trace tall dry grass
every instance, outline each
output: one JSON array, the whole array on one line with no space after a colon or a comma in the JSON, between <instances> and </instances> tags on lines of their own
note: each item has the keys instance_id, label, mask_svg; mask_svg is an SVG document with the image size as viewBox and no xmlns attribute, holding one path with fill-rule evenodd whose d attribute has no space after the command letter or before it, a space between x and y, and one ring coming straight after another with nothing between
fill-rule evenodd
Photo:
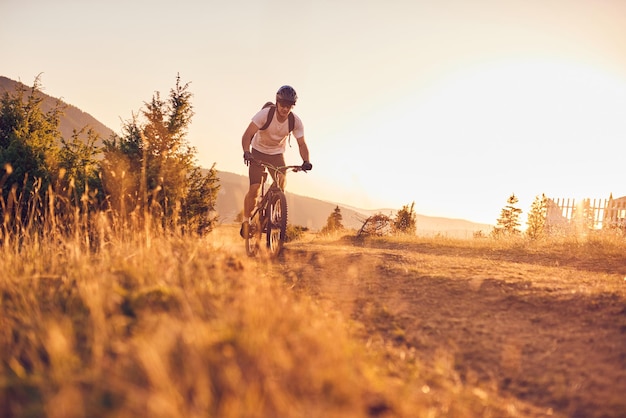
<instances>
[{"instance_id":1,"label":"tall dry grass","mask_svg":"<svg viewBox=\"0 0 626 418\"><path fill-rule=\"evenodd\" d=\"M83 252L83 245L69 240L39 241L20 246L1 246L0 313L2 324L0 328L0 416L77 417L111 416L190 417L300 417L367 416L372 408L386 408L384 388L380 387L363 354L349 337L342 318L305 298L295 296L268 263L255 264L231 254L209 238L155 237L148 246L145 239L106 246L96 252Z\"/></svg>"},{"instance_id":2,"label":"tall dry grass","mask_svg":"<svg viewBox=\"0 0 626 418\"><path fill-rule=\"evenodd\" d=\"M154 228L161 222L121 222L105 212L91 213L78 200L34 190L28 197L13 188L6 201L0 196L2 215L0 248L0 415L4 417L94 417L98 416L133 417L267 417L364 416L385 404L377 383L351 341L340 318L304 298L294 296L268 263L253 263L226 250L212 236L202 237Z\"/></svg>"}]
</instances>

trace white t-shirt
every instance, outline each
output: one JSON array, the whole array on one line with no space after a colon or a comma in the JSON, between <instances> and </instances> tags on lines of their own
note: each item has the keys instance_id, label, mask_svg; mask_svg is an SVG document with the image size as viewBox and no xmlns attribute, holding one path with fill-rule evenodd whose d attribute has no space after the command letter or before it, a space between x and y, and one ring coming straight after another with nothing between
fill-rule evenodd
<instances>
[{"instance_id":1,"label":"white t-shirt","mask_svg":"<svg viewBox=\"0 0 626 418\"><path fill-rule=\"evenodd\" d=\"M259 130L254 136L251 143L253 148L263 153L271 155L281 154L285 152L287 139L289 135L289 125L288 118L282 123L277 120L278 111L275 111L272 121L266 130ZM266 122L269 111L269 107L260 110L257 114L253 116L252 121L257 127L261 128ZM297 138L302 138L304 135L304 129L302 121L298 116L294 114L294 124L293 135Z\"/></svg>"}]
</instances>

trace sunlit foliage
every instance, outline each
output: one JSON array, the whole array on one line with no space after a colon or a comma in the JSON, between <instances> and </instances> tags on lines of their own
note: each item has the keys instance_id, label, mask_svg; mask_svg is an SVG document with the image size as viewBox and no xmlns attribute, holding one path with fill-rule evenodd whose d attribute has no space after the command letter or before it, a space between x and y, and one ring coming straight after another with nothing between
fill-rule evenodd
<instances>
[{"instance_id":1,"label":"sunlit foliage","mask_svg":"<svg viewBox=\"0 0 626 418\"><path fill-rule=\"evenodd\" d=\"M326 224L320 232L323 233L330 233L343 230L344 226L342 223L343 218L339 206L336 206L332 213L328 216Z\"/></svg>"},{"instance_id":2,"label":"sunlit foliage","mask_svg":"<svg viewBox=\"0 0 626 418\"><path fill-rule=\"evenodd\" d=\"M507 200L507 205L502 209L501 214L497 221L496 225L491 234L496 237L517 235L521 233L519 227L521 226L519 219L522 210L516 206L519 200L513 193Z\"/></svg>"},{"instance_id":3,"label":"sunlit foliage","mask_svg":"<svg viewBox=\"0 0 626 418\"><path fill-rule=\"evenodd\" d=\"M414 210L415 202L410 205L404 205L401 210L397 212L393 221L393 229L395 233L402 234L413 235L416 233L417 225L416 214Z\"/></svg>"},{"instance_id":4,"label":"sunlit foliage","mask_svg":"<svg viewBox=\"0 0 626 418\"><path fill-rule=\"evenodd\" d=\"M544 193L540 196L537 196L533 202L530 210L528 214L526 234L532 239L536 239L542 237L546 232L547 206L547 198Z\"/></svg>"}]
</instances>

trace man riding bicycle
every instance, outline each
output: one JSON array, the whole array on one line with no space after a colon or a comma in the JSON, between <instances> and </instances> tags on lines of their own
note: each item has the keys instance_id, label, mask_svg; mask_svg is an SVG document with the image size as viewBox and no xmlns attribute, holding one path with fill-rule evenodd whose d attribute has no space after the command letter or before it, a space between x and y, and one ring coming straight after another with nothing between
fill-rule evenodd
<instances>
[{"instance_id":1,"label":"man riding bicycle","mask_svg":"<svg viewBox=\"0 0 626 418\"><path fill-rule=\"evenodd\" d=\"M254 160L270 164L276 167L285 167L284 153L286 148L286 143L291 134L291 128L298 144L300 156L303 160L302 169L307 171L312 169L312 165L309 161L309 151L304 136L304 129L301 119L291 112L297 101L297 95L292 86L284 85L277 90L276 97L276 105L264 107L254 115L242 138L243 157L245 162L249 167L249 189L244 199L243 220L240 232L241 236L245 238L249 232L249 220L259 194L262 174L266 170L262 166L250 162ZM274 172L270 172L274 180L284 188L285 184L285 171L282 169L277 179Z\"/></svg>"}]
</instances>

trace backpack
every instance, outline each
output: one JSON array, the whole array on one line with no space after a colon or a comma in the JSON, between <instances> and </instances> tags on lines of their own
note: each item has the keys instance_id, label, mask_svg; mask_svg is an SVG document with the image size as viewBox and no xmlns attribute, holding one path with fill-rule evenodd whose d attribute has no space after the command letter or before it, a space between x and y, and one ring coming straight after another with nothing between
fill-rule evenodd
<instances>
[{"instance_id":1,"label":"backpack","mask_svg":"<svg viewBox=\"0 0 626 418\"><path fill-rule=\"evenodd\" d=\"M269 111L267 119L265 123L259 130L264 130L268 128L273 118L276 109L276 105L272 102L266 102L262 107L262 109L269 107ZM289 128L289 135L290 137L293 130L295 125L295 119L294 115L291 111L288 116Z\"/></svg>"}]
</instances>

